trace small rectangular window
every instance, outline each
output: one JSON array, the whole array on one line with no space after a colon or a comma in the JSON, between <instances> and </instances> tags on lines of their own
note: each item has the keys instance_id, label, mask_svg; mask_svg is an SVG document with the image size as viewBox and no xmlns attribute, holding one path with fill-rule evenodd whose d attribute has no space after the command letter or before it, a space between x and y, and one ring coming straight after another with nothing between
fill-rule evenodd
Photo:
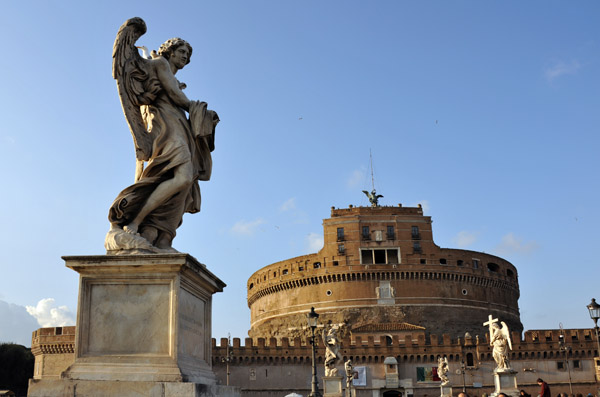
<instances>
[{"instance_id":1,"label":"small rectangular window","mask_svg":"<svg viewBox=\"0 0 600 397\"><path fill-rule=\"evenodd\" d=\"M338 261L333 261L333 266L338 266L339 265Z\"/></svg>"},{"instance_id":2,"label":"small rectangular window","mask_svg":"<svg viewBox=\"0 0 600 397\"><path fill-rule=\"evenodd\" d=\"M363 226L362 229L362 238L365 240L370 240L370 233L369 226Z\"/></svg>"},{"instance_id":3,"label":"small rectangular window","mask_svg":"<svg viewBox=\"0 0 600 397\"><path fill-rule=\"evenodd\" d=\"M478 267L479 269L479 263L481 262L477 259L472 259L473 268L477 269Z\"/></svg>"},{"instance_id":4,"label":"small rectangular window","mask_svg":"<svg viewBox=\"0 0 600 397\"><path fill-rule=\"evenodd\" d=\"M386 236L388 240L394 240L395 238L395 233L394 226L387 226L387 236Z\"/></svg>"},{"instance_id":5,"label":"small rectangular window","mask_svg":"<svg viewBox=\"0 0 600 397\"><path fill-rule=\"evenodd\" d=\"M338 228L337 229L337 240L339 241L343 241L344 239L344 228L342 227Z\"/></svg>"},{"instance_id":6,"label":"small rectangular window","mask_svg":"<svg viewBox=\"0 0 600 397\"><path fill-rule=\"evenodd\" d=\"M286 269L285 268L282 272L283 275L287 275L288 274L288 270Z\"/></svg>"},{"instance_id":7,"label":"small rectangular window","mask_svg":"<svg viewBox=\"0 0 600 397\"><path fill-rule=\"evenodd\" d=\"M338 247L338 253L342 255L345 254L345 248L344 244L339 244Z\"/></svg>"},{"instance_id":8,"label":"small rectangular window","mask_svg":"<svg viewBox=\"0 0 600 397\"><path fill-rule=\"evenodd\" d=\"M571 336L572 341L578 341L578 335L577 333L573 333Z\"/></svg>"},{"instance_id":9,"label":"small rectangular window","mask_svg":"<svg viewBox=\"0 0 600 397\"><path fill-rule=\"evenodd\" d=\"M565 370L564 362L562 361L558 361L556 362L557 368L557 370Z\"/></svg>"},{"instance_id":10,"label":"small rectangular window","mask_svg":"<svg viewBox=\"0 0 600 397\"><path fill-rule=\"evenodd\" d=\"M576 369L581 369L581 365L580 360L573 360L573 368Z\"/></svg>"},{"instance_id":11,"label":"small rectangular window","mask_svg":"<svg viewBox=\"0 0 600 397\"><path fill-rule=\"evenodd\" d=\"M303 266L299 266L298 269L299 271L303 271L304 269L304 267Z\"/></svg>"},{"instance_id":12,"label":"small rectangular window","mask_svg":"<svg viewBox=\"0 0 600 397\"><path fill-rule=\"evenodd\" d=\"M313 268L316 269L321 268L321 264L320 262L316 262L314 263L313 264Z\"/></svg>"},{"instance_id":13,"label":"small rectangular window","mask_svg":"<svg viewBox=\"0 0 600 397\"><path fill-rule=\"evenodd\" d=\"M412 239L419 239L420 237L419 229L418 226L412 226L411 229L411 235Z\"/></svg>"},{"instance_id":14,"label":"small rectangular window","mask_svg":"<svg viewBox=\"0 0 600 397\"><path fill-rule=\"evenodd\" d=\"M427 262L427 260L425 259L420 259L420 264L426 264Z\"/></svg>"},{"instance_id":15,"label":"small rectangular window","mask_svg":"<svg viewBox=\"0 0 600 397\"><path fill-rule=\"evenodd\" d=\"M396 249L388 249L387 252L387 263L390 264L396 264L400 263L399 261L398 254L398 250Z\"/></svg>"},{"instance_id":16,"label":"small rectangular window","mask_svg":"<svg viewBox=\"0 0 600 397\"><path fill-rule=\"evenodd\" d=\"M420 253L421 251L421 247L420 242L416 241L414 242L413 243L413 251L416 253Z\"/></svg>"}]
</instances>

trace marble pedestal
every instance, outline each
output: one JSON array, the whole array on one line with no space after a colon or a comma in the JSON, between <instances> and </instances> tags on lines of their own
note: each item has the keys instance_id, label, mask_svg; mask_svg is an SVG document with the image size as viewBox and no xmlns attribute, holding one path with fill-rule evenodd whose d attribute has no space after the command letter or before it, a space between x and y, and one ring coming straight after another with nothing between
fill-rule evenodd
<instances>
[{"instance_id":1,"label":"marble pedestal","mask_svg":"<svg viewBox=\"0 0 600 397\"><path fill-rule=\"evenodd\" d=\"M440 385L440 397L452 397L452 388L451 384L448 384L444 385Z\"/></svg>"},{"instance_id":2,"label":"marble pedestal","mask_svg":"<svg viewBox=\"0 0 600 397\"><path fill-rule=\"evenodd\" d=\"M343 377L339 376L330 376L322 378L323 384L323 397L343 397L342 382Z\"/></svg>"},{"instance_id":3,"label":"marble pedestal","mask_svg":"<svg viewBox=\"0 0 600 397\"><path fill-rule=\"evenodd\" d=\"M494 371L494 375L495 391L489 395L492 397L496 397L499 393L503 393L511 397L516 397L520 395L520 392L518 388L516 377L517 372L513 370L505 370L507 371L498 372Z\"/></svg>"},{"instance_id":4,"label":"marble pedestal","mask_svg":"<svg viewBox=\"0 0 600 397\"><path fill-rule=\"evenodd\" d=\"M30 382L29 396L75 395L69 392L88 390L85 395L132 395L214 396L218 387L211 363L211 315L212 295L223 290L225 284L191 256L186 254L153 254L147 255L63 256L67 266L80 274L74 363L61 374L61 379L53 381L43 379ZM224 390L217 395L231 395Z\"/></svg>"}]
</instances>

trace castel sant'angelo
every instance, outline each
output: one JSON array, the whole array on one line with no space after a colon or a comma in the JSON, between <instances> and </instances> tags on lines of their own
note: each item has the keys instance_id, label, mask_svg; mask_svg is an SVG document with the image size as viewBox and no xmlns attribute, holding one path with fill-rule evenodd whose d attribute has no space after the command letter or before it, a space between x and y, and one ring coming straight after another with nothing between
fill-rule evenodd
<instances>
[{"instance_id":1,"label":"castel sant'angelo","mask_svg":"<svg viewBox=\"0 0 600 397\"><path fill-rule=\"evenodd\" d=\"M219 385L235 385L244 397L280 397L296 391L307 396L311 389L311 346L307 315L313 307L319 315L315 355L318 377L324 376L324 333L334 328L338 330L340 360L336 365L341 368L348 359L359 373L352 395L358 397L427 397L440 395L440 379L437 375L438 359L446 358L451 372L447 374L455 396L458 390L466 390L470 396L488 396L495 391L493 348L484 321L501 321L509 328L513 346L507 354L517 386L533 395L540 391L535 379L542 377L551 384L554 391L586 394L597 389L600 367L595 335L592 329L530 330L523 332L518 305L519 289L517 268L506 260L486 253L440 247L434 243L431 217L424 215L422 207L381 206L375 201L374 205L331 209L331 216L323 220L324 246L319 252L285 260L265 266L252 274L247 283L247 303L251 311L251 323L247 338L212 338L206 363L212 367ZM36 362L33 382L59 379L74 362L77 327L40 328L33 333L32 348ZM515 388L509 397L516 397L518 393Z\"/></svg>"},{"instance_id":2,"label":"castel sant'angelo","mask_svg":"<svg viewBox=\"0 0 600 397\"><path fill-rule=\"evenodd\" d=\"M301 334L307 312L314 306L324 323L345 324L352 333L390 334L396 331L421 331L427 334L449 334L453 337L463 336L466 332L483 335L482 321L490 314L503 319L512 331L523 332L518 306L519 290L517 269L508 261L493 255L468 250L441 248L434 243L431 217L424 215L422 207L385 206L355 207L351 205L347 208L331 208L331 217L323 221L324 235L324 246L318 253L298 257L271 264L255 272L248 280L248 305L251 311L250 337L295 337Z\"/></svg>"}]
</instances>

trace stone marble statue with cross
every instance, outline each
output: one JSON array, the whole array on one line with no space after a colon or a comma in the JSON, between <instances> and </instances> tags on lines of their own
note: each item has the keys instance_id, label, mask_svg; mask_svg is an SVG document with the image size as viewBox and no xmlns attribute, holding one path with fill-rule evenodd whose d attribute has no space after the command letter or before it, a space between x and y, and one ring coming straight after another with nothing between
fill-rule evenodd
<instances>
[{"instance_id":1,"label":"stone marble statue with cross","mask_svg":"<svg viewBox=\"0 0 600 397\"><path fill-rule=\"evenodd\" d=\"M488 315L488 321L483 323L484 326L488 326L490 334L490 344L493 348L492 354L496 364L495 372L503 372L511 370L508 354L508 349L513 350L508 327L505 322L501 322L502 326L501 328L498 324L498 318L494 319L492 315Z\"/></svg>"}]
</instances>

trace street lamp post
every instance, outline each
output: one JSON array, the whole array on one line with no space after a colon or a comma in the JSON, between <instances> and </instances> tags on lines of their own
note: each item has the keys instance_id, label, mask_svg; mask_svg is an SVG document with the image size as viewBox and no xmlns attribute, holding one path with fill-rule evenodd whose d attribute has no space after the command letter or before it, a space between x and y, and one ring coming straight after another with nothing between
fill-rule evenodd
<instances>
[{"instance_id":1,"label":"street lamp post","mask_svg":"<svg viewBox=\"0 0 600 397\"><path fill-rule=\"evenodd\" d=\"M230 362L231 362L233 358L234 352L230 350L231 342L231 336L229 332L228 334L228 343L226 349L226 356L221 358L221 361L226 363L226 385L229 386L230 374Z\"/></svg>"},{"instance_id":2,"label":"street lamp post","mask_svg":"<svg viewBox=\"0 0 600 397\"><path fill-rule=\"evenodd\" d=\"M597 340L598 346L598 350L597 352L600 357L600 340L598 324L598 320L600 317L600 305L596 302L595 298L592 298L591 303L586 307L588 308L591 319L594 321Z\"/></svg>"},{"instance_id":3,"label":"street lamp post","mask_svg":"<svg viewBox=\"0 0 600 397\"><path fill-rule=\"evenodd\" d=\"M461 359L461 369L463 380L463 387L462 392L465 393L466 393L466 382L465 375L466 369L464 361L464 359Z\"/></svg>"},{"instance_id":4,"label":"street lamp post","mask_svg":"<svg viewBox=\"0 0 600 397\"><path fill-rule=\"evenodd\" d=\"M559 349L564 352L566 367L567 365L569 383L570 391L570 395L573 395L572 383L570 367L568 357L570 350L571 352L571 347L566 345L565 340L565 335L562 323L559 323L559 325L561 332L559 336Z\"/></svg>"},{"instance_id":5,"label":"street lamp post","mask_svg":"<svg viewBox=\"0 0 600 397\"><path fill-rule=\"evenodd\" d=\"M312 334L310 342L312 346L312 373L311 392L308 397L322 397L318 389L318 383L316 365L316 357L315 334L315 330L317 327L317 325L319 314L315 312L314 308L313 306L307 316L308 322L311 329Z\"/></svg>"}]
</instances>

